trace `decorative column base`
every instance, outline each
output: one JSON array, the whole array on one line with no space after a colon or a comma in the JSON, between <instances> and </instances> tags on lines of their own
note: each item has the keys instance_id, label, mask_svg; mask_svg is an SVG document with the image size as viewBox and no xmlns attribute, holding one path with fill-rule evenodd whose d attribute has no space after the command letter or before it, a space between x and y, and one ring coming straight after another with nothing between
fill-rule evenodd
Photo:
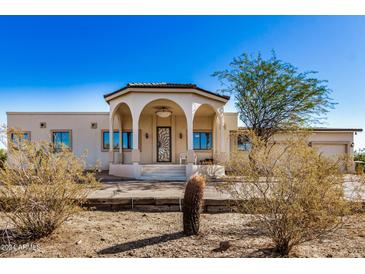
<instances>
[{"instance_id":1,"label":"decorative column base","mask_svg":"<svg viewBox=\"0 0 365 274\"><path fill-rule=\"evenodd\" d=\"M132 156L133 170L134 178L139 179L141 175L141 168L139 164L140 160L140 153L139 149L133 149L132 152Z\"/></svg>"},{"instance_id":2,"label":"decorative column base","mask_svg":"<svg viewBox=\"0 0 365 274\"><path fill-rule=\"evenodd\" d=\"M109 151L109 163L114 163L114 151Z\"/></svg>"},{"instance_id":3,"label":"decorative column base","mask_svg":"<svg viewBox=\"0 0 365 274\"><path fill-rule=\"evenodd\" d=\"M225 164L228 159L227 157L227 153L225 152L219 152L215 154L214 159L217 164Z\"/></svg>"},{"instance_id":4,"label":"decorative column base","mask_svg":"<svg viewBox=\"0 0 365 274\"><path fill-rule=\"evenodd\" d=\"M132 163L137 163L137 165L140 161L140 153L139 149L133 149L132 152Z\"/></svg>"},{"instance_id":5,"label":"decorative column base","mask_svg":"<svg viewBox=\"0 0 365 274\"><path fill-rule=\"evenodd\" d=\"M186 179L189 180L191 176L192 176L196 173L197 167L197 166L192 163L188 163L186 166Z\"/></svg>"},{"instance_id":6,"label":"decorative column base","mask_svg":"<svg viewBox=\"0 0 365 274\"><path fill-rule=\"evenodd\" d=\"M187 153L187 163L190 164L195 164L195 154L194 150L188 150Z\"/></svg>"},{"instance_id":7,"label":"decorative column base","mask_svg":"<svg viewBox=\"0 0 365 274\"><path fill-rule=\"evenodd\" d=\"M139 163L135 162L133 164L133 170L134 178L136 179L140 179L141 175L141 165L140 167Z\"/></svg>"},{"instance_id":8,"label":"decorative column base","mask_svg":"<svg viewBox=\"0 0 365 274\"><path fill-rule=\"evenodd\" d=\"M123 153L122 152L118 152L117 154L117 158L116 161L118 164L122 164L123 162Z\"/></svg>"}]
</instances>

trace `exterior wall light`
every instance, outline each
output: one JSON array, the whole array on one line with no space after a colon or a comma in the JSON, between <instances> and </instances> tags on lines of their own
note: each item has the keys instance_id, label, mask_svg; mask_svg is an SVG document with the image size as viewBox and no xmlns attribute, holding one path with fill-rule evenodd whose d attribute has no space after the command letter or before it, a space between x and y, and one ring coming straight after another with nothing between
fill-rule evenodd
<instances>
[{"instance_id":1,"label":"exterior wall light","mask_svg":"<svg viewBox=\"0 0 365 274\"><path fill-rule=\"evenodd\" d=\"M149 138L149 134L147 133L145 133L145 138L148 139Z\"/></svg>"},{"instance_id":2,"label":"exterior wall light","mask_svg":"<svg viewBox=\"0 0 365 274\"><path fill-rule=\"evenodd\" d=\"M183 134L181 133L179 133L179 138L182 139L183 138Z\"/></svg>"}]
</instances>

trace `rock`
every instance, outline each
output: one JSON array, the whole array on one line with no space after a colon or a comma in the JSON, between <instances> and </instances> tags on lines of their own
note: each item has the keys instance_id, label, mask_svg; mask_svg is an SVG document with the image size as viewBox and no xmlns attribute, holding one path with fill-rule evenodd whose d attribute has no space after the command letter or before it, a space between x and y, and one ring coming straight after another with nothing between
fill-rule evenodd
<instances>
[{"instance_id":1,"label":"rock","mask_svg":"<svg viewBox=\"0 0 365 274\"><path fill-rule=\"evenodd\" d=\"M100 241L105 241L107 239L103 238L100 238Z\"/></svg>"},{"instance_id":2,"label":"rock","mask_svg":"<svg viewBox=\"0 0 365 274\"><path fill-rule=\"evenodd\" d=\"M76 245L80 245L82 242L82 240L80 240L75 243Z\"/></svg>"},{"instance_id":3,"label":"rock","mask_svg":"<svg viewBox=\"0 0 365 274\"><path fill-rule=\"evenodd\" d=\"M231 245L229 241L223 241L221 242L220 243L220 248L222 251L226 251Z\"/></svg>"},{"instance_id":4,"label":"rock","mask_svg":"<svg viewBox=\"0 0 365 274\"><path fill-rule=\"evenodd\" d=\"M211 251L216 252L223 252L227 250L231 247L231 243L228 241L223 241L219 243L219 248L214 249Z\"/></svg>"}]
</instances>

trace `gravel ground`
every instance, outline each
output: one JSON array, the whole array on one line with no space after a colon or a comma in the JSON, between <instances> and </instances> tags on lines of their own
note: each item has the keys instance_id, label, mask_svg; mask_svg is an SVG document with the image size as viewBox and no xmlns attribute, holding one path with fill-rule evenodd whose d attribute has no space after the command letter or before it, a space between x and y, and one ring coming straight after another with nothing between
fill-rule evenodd
<instances>
[{"instance_id":1,"label":"gravel ground","mask_svg":"<svg viewBox=\"0 0 365 274\"><path fill-rule=\"evenodd\" d=\"M16 246L20 250L14 251L0 251L0 257L271 257L276 256L270 251L271 241L265 237L253 226L249 215L231 214L203 214L201 222L201 232L199 236L184 237L181 231L181 213L154 213L132 212L125 211L117 212L85 211L69 220L51 236L28 245ZM319 240L308 242L294 249L290 257L365 257L365 215L351 217L344 227L332 235ZM5 220L0 212L0 229L6 228ZM229 247L223 245L219 244L224 241L229 241ZM1 247L5 250L10 247L4 243Z\"/></svg>"}]
</instances>

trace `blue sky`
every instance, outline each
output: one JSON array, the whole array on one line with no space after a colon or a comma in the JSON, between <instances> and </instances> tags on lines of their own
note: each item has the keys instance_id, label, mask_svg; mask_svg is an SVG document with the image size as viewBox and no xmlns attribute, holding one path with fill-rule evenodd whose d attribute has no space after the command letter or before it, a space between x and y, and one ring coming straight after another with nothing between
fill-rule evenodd
<instances>
[{"instance_id":1,"label":"blue sky","mask_svg":"<svg viewBox=\"0 0 365 274\"><path fill-rule=\"evenodd\" d=\"M232 58L243 52L255 54L260 51L264 56L268 56L271 50L275 50L278 57L297 66L301 70L319 70L318 78L329 80L328 86L334 91L332 97L339 103L329 115L325 126L336 127L356 127L365 128L365 16L187 16L37 16L0 16L0 124L6 122L5 111L107 111L108 107L101 95L115 90L128 82L168 82L195 83L204 88L214 91L220 87L218 81L210 76L214 71L226 68ZM365 147L365 138L363 133L357 136L355 140L356 148ZM226 106L226 111L234 111L233 101Z\"/></svg>"}]
</instances>

